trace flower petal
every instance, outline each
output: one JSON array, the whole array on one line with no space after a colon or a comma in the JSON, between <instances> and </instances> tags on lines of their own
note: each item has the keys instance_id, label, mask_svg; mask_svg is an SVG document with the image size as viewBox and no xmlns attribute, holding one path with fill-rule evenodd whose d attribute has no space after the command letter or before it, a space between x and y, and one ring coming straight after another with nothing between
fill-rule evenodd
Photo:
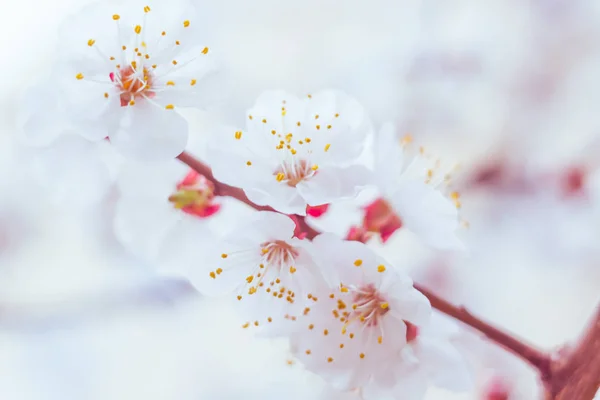
<instances>
[{"instance_id":1,"label":"flower petal","mask_svg":"<svg viewBox=\"0 0 600 400\"><path fill-rule=\"evenodd\" d=\"M163 161L174 158L184 151L188 138L188 123L183 117L173 110L162 110L151 104L141 102L135 106L127 107L126 113L117 130L110 135L111 142L119 152L130 158L142 161Z\"/></svg>"},{"instance_id":2,"label":"flower petal","mask_svg":"<svg viewBox=\"0 0 600 400\"><path fill-rule=\"evenodd\" d=\"M458 226L458 214L455 206L438 191L426 184L418 181L404 181L389 200L406 227L427 244L438 249L463 249L464 247L456 236L455 231Z\"/></svg>"}]
</instances>

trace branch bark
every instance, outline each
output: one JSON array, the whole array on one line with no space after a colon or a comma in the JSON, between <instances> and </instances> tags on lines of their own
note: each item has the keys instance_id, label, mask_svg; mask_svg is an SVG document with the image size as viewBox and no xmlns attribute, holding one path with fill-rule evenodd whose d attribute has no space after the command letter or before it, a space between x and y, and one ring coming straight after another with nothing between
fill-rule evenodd
<instances>
[{"instance_id":1,"label":"branch bark","mask_svg":"<svg viewBox=\"0 0 600 400\"><path fill-rule=\"evenodd\" d=\"M587 328L582 335L575 346L563 352L564 354L553 363L551 379L546 381L547 395L547 400L592 400L600 388L600 305L599 305Z\"/></svg>"}]
</instances>

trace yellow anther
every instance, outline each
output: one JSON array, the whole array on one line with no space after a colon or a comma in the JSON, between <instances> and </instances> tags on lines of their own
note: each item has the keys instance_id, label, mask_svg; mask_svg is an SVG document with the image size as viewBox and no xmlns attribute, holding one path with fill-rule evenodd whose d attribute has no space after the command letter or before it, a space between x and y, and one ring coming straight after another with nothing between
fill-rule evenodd
<instances>
[{"instance_id":1,"label":"yellow anther","mask_svg":"<svg viewBox=\"0 0 600 400\"><path fill-rule=\"evenodd\" d=\"M175 43L176 45L180 45L180 41L177 40Z\"/></svg>"},{"instance_id":2,"label":"yellow anther","mask_svg":"<svg viewBox=\"0 0 600 400\"><path fill-rule=\"evenodd\" d=\"M313 171L317 171L318 167L319 169L318 165L314 164L311 168Z\"/></svg>"},{"instance_id":3,"label":"yellow anther","mask_svg":"<svg viewBox=\"0 0 600 400\"><path fill-rule=\"evenodd\" d=\"M246 164L247 166L251 166L252 164L252 162L251 161L247 161Z\"/></svg>"},{"instance_id":4,"label":"yellow anther","mask_svg":"<svg viewBox=\"0 0 600 400\"><path fill-rule=\"evenodd\" d=\"M389 306L389 305L386 301L385 303L383 303L379 306L383 309L387 309Z\"/></svg>"},{"instance_id":5,"label":"yellow anther","mask_svg":"<svg viewBox=\"0 0 600 400\"><path fill-rule=\"evenodd\" d=\"M349 336L350 339L353 339L354 337L354 333L350 333Z\"/></svg>"},{"instance_id":6,"label":"yellow anther","mask_svg":"<svg viewBox=\"0 0 600 400\"><path fill-rule=\"evenodd\" d=\"M239 302L242 298L242 296L240 295L239 296L238 294L237 299Z\"/></svg>"},{"instance_id":7,"label":"yellow anther","mask_svg":"<svg viewBox=\"0 0 600 400\"><path fill-rule=\"evenodd\" d=\"M247 328L249 327L250 323L249 322L245 323L243 326L242 324L242 328L246 329Z\"/></svg>"},{"instance_id":8,"label":"yellow anther","mask_svg":"<svg viewBox=\"0 0 600 400\"><path fill-rule=\"evenodd\" d=\"M264 117L262 120L262 123L267 123L267 121Z\"/></svg>"},{"instance_id":9,"label":"yellow anther","mask_svg":"<svg viewBox=\"0 0 600 400\"><path fill-rule=\"evenodd\" d=\"M299 126L301 126L301 122L299 120L297 123L297 126L301 127Z\"/></svg>"},{"instance_id":10,"label":"yellow anther","mask_svg":"<svg viewBox=\"0 0 600 400\"><path fill-rule=\"evenodd\" d=\"M134 29L134 31L136 34L140 34L142 30L142 27L140 25L136 25Z\"/></svg>"},{"instance_id":11,"label":"yellow anther","mask_svg":"<svg viewBox=\"0 0 600 400\"><path fill-rule=\"evenodd\" d=\"M341 292L346 293L350 290L346 287L343 287L343 285L340 289Z\"/></svg>"},{"instance_id":12,"label":"yellow anther","mask_svg":"<svg viewBox=\"0 0 600 400\"><path fill-rule=\"evenodd\" d=\"M110 59L112 61L116 60L115 59L115 57L111 56Z\"/></svg>"},{"instance_id":13,"label":"yellow anther","mask_svg":"<svg viewBox=\"0 0 600 400\"><path fill-rule=\"evenodd\" d=\"M202 54L206 54L205 55L209 52L209 48L208 47L204 47L202 51Z\"/></svg>"},{"instance_id":14,"label":"yellow anther","mask_svg":"<svg viewBox=\"0 0 600 400\"><path fill-rule=\"evenodd\" d=\"M175 82L173 81L167 81L166 84L168 86L175 86Z\"/></svg>"},{"instance_id":15,"label":"yellow anther","mask_svg":"<svg viewBox=\"0 0 600 400\"><path fill-rule=\"evenodd\" d=\"M305 137L305 142L307 143L311 143L311 139L307 137L306 139Z\"/></svg>"},{"instance_id":16,"label":"yellow anther","mask_svg":"<svg viewBox=\"0 0 600 400\"><path fill-rule=\"evenodd\" d=\"M285 174L281 172L279 172L276 176L277 181L281 182L285 178Z\"/></svg>"},{"instance_id":17,"label":"yellow anther","mask_svg":"<svg viewBox=\"0 0 600 400\"><path fill-rule=\"evenodd\" d=\"M215 272L211 271L209 274L209 275L211 278L216 279L216 276Z\"/></svg>"},{"instance_id":18,"label":"yellow anther","mask_svg":"<svg viewBox=\"0 0 600 400\"><path fill-rule=\"evenodd\" d=\"M112 17L112 19L116 21L120 19L120 15L116 14L115 13Z\"/></svg>"},{"instance_id":19,"label":"yellow anther","mask_svg":"<svg viewBox=\"0 0 600 400\"><path fill-rule=\"evenodd\" d=\"M381 344L383 340L382 336L379 336L377 340L379 344Z\"/></svg>"},{"instance_id":20,"label":"yellow anther","mask_svg":"<svg viewBox=\"0 0 600 400\"><path fill-rule=\"evenodd\" d=\"M296 272L297 270L294 266L290 266L289 270L292 274Z\"/></svg>"},{"instance_id":21,"label":"yellow anther","mask_svg":"<svg viewBox=\"0 0 600 400\"><path fill-rule=\"evenodd\" d=\"M277 134L276 133L276 130L272 130L271 133L273 135Z\"/></svg>"},{"instance_id":22,"label":"yellow anther","mask_svg":"<svg viewBox=\"0 0 600 400\"><path fill-rule=\"evenodd\" d=\"M313 323L312 325L311 323L308 327L309 330L312 330L314 327Z\"/></svg>"},{"instance_id":23,"label":"yellow anther","mask_svg":"<svg viewBox=\"0 0 600 400\"><path fill-rule=\"evenodd\" d=\"M90 47L94 45L95 44L95 40L93 39L89 39L87 43Z\"/></svg>"},{"instance_id":24,"label":"yellow anther","mask_svg":"<svg viewBox=\"0 0 600 400\"><path fill-rule=\"evenodd\" d=\"M166 34L165 30L164 32L163 30L161 33L162 36L165 36Z\"/></svg>"},{"instance_id":25,"label":"yellow anther","mask_svg":"<svg viewBox=\"0 0 600 400\"><path fill-rule=\"evenodd\" d=\"M247 283L251 283L253 281L254 277L251 275L247 277L246 280Z\"/></svg>"},{"instance_id":26,"label":"yellow anther","mask_svg":"<svg viewBox=\"0 0 600 400\"><path fill-rule=\"evenodd\" d=\"M151 58L150 57L147 53L144 57L147 59Z\"/></svg>"},{"instance_id":27,"label":"yellow anther","mask_svg":"<svg viewBox=\"0 0 600 400\"><path fill-rule=\"evenodd\" d=\"M152 66L153 69L156 69L157 67L156 63L155 65L154 63Z\"/></svg>"},{"instance_id":28,"label":"yellow anther","mask_svg":"<svg viewBox=\"0 0 600 400\"><path fill-rule=\"evenodd\" d=\"M340 349L343 349L344 348L344 344L343 343L339 345Z\"/></svg>"},{"instance_id":29,"label":"yellow anther","mask_svg":"<svg viewBox=\"0 0 600 400\"><path fill-rule=\"evenodd\" d=\"M189 20L185 20L183 23L183 26L186 28L190 26L190 22Z\"/></svg>"},{"instance_id":30,"label":"yellow anther","mask_svg":"<svg viewBox=\"0 0 600 400\"><path fill-rule=\"evenodd\" d=\"M335 116L337 119L339 117L339 113L336 113Z\"/></svg>"},{"instance_id":31,"label":"yellow anther","mask_svg":"<svg viewBox=\"0 0 600 400\"><path fill-rule=\"evenodd\" d=\"M332 125L327 125L327 129L331 129L332 127Z\"/></svg>"},{"instance_id":32,"label":"yellow anther","mask_svg":"<svg viewBox=\"0 0 600 400\"><path fill-rule=\"evenodd\" d=\"M144 8L144 12L147 13L151 11L151 8L149 6L145 6Z\"/></svg>"},{"instance_id":33,"label":"yellow anther","mask_svg":"<svg viewBox=\"0 0 600 400\"><path fill-rule=\"evenodd\" d=\"M133 100L132 99L129 103L130 106L134 106L135 105L135 101Z\"/></svg>"},{"instance_id":34,"label":"yellow anther","mask_svg":"<svg viewBox=\"0 0 600 400\"><path fill-rule=\"evenodd\" d=\"M222 255L221 253L221 258L225 259L229 256L225 253L223 253Z\"/></svg>"},{"instance_id":35,"label":"yellow anther","mask_svg":"<svg viewBox=\"0 0 600 400\"><path fill-rule=\"evenodd\" d=\"M248 290L249 295L251 295L255 294L257 290L256 287L250 287L249 292Z\"/></svg>"},{"instance_id":36,"label":"yellow anther","mask_svg":"<svg viewBox=\"0 0 600 400\"><path fill-rule=\"evenodd\" d=\"M104 94L105 99L106 98L110 97L109 96L109 95L106 91Z\"/></svg>"},{"instance_id":37,"label":"yellow anther","mask_svg":"<svg viewBox=\"0 0 600 400\"><path fill-rule=\"evenodd\" d=\"M304 352L308 355L310 355L311 354L311 350L308 349Z\"/></svg>"},{"instance_id":38,"label":"yellow anther","mask_svg":"<svg viewBox=\"0 0 600 400\"><path fill-rule=\"evenodd\" d=\"M255 326L259 326L259 322L257 321L255 321L254 324Z\"/></svg>"},{"instance_id":39,"label":"yellow anther","mask_svg":"<svg viewBox=\"0 0 600 400\"><path fill-rule=\"evenodd\" d=\"M251 115L250 115L247 117L251 120L253 120L253 116Z\"/></svg>"},{"instance_id":40,"label":"yellow anther","mask_svg":"<svg viewBox=\"0 0 600 400\"><path fill-rule=\"evenodd\" d=\"M297 151L293 148L292 147L290 151L292 155L296 155Z\"/></svg>"},{"instance_id":41,"label":"yellow anther","mask_svg":"<svg viewBox=\"0 0 600 400\"><path fill-rule=\"evenodd\" d=\"M125 51L127 48L127 46L123 45L122 47L122 51L123 49Z\"/></svg>"},{"instance_id":42,"label":"yellow anther","mask_svg":"<svg viewBox=\"0 0 600 400\"><path fill-rule=\"evenodd\" d=\"M135 69L137 69L137 63L136 61L132 61L131 64L131 66Z\"/></svg>"},{"instance_id":43,"label":"yellow anther","mask_svg":"<svg viewBox=\"0 0 600 400\"><path fill-rule=\"evenodd\" d=\"M242 136L242 131L236 131L235 134L235 139L240 140Z\"/></svg>"},{"instance_id":44,"label":"yellow anther","mask_svg":"<svg viewBox=\"0 0 600 400\"><path fill-rule=\"evenodd\" d=\"M285 108L282 108L282 110L281 115L284 116L286 115L287 111L286 112Z\"/></svg>"},{"instance_id":45,"label":"yellow anther","mask_svg":"<svg viewBox=\"0 0 600 400\"><path fill-rule=\"evenodd\" d=\"M197 81L196 79L191 79L190 85L192 86L196 85Z\"/></svg>"},{"instance_id":46,"label":"yellow anther","mask_svg":"<svg viewBox=\"0 0 600 400\"><path fill-rule=\"evenodd\" d=\"M316 125L316 129L319 130L320 130L320 125Z\"/></svg>"},{"instance_id":47,"label":"yellow anther","mask_svg":"<svg viewBox=\"0 0 600 400\"><path fill-rule=\"evenodd\" d=\"M450 197L454 200L458 200L460 198L460 194L457 192L452 192L451 194L450 192Z\"/></svg>"},{"instance_id":48,"label":"yellow anther","mask_svg":"<svg viewBox=\"0 0 600 400\"><path fill-rule=\"evenodd\" d=\"M172 63L173 65L177 65L178 64L177 60L173 60Z\"/></svg>"},{"instance_id":49,"label":"yellow anther","mask_svg":"<svg viewBox=\"0 0 600 400\"><path fill-rule=\"evenodd\" d=\"M310 99L312 99L312 95L311 94L307 94L307 97Z\"/></svg>"},{"instance_id":50,"label":"yellow anther","mask_svg":"<svg viewBox=\"0 0 600 400\"><path fill-rule=\"evenodd\" d=\"M357 259L354 261L354 265L358 267L362 265L363 261L361 259Z\"/></svg>"},{"instance_id":51,"label":"yellow anther","mask_svg":"<svg viewBox=\"0 0 600 400\"><path fill-rule=\"evenodd\" d=\"M319 117L318 113L316 116L315 114L315 119L318 119Z\"/></svg>"},{"instance_id":52,"label":"yellow anther","mask_svg":"<svg viewBox=\"0 0 600 400\"><path fill-rule=\"evenodd\" d=\"M334 361L332 357L328 357L327 361L330 363Z\"/></svg>"},{"instance_id":53,"label":"yellow anther","mask_svg":"<svg viewBox=\"0 0 600 400\"><path fill-rule=\"evenodd\" d=\"M327 336L329 332L328 331L326 328L323 332L324 335Z\"/></svg>"},{"instance_id":54,"label":"yellow anther","mask_svg":"<svg viewBox=\"0 0 600 400\"><path fill-rule=\"evenodd\" d=\"M324 148L325 153L326 152L330 149L331 145L332 144L326 144Z\"/></svg>"},{"instance_id":55,"label":"yellow anther","mask_svg":"<svg viewBox=\"0 0 600 400\"><path fill-rule=\"evenodd\" d=\"M174 105L170 104L169 104L165 106L165 109L169 110L173 110L174 109Z\"/></svg>"},{"instance_id":56,"label":"yellow anther","mask_svg":"<svg viewBox=\"0 0 600 400\"><path fill-rule=\"evenodd\" d=\"M381 273L385 271L386 271L386 267L384 265L380 265L377 267L377 271Z\"/></svg>"},{"instance_id":57,"label":"yellow anther","mask_svg":"<svg viewBox=\"0 0 600 400\"><path fill-rule=\"evenodd\" d=\"M263 269L261 268L264 268L264 264L261 264L260 263L259 268Z\"/></svg>"},{"instance_id":58,"label":"yellow anther","mask_svg":"<svg viewBox=\"0 0 600 400\"><path fill-rule=\"evenodd\" d=\"M219 275L223 272L222 268L217 268L216 271L217 275Z\"/></svg>"},{"instance_id":59,"label":"yellow anther","mask_svg":"<svg viewBox=\"0 0 600 400\"><path fill-rule=\"evenodd\" d=\"M76 76L76 79L81 80L85 77L84 76L82 73L78 73Z\"/></svg>"},{"instance_id":60,"label":"yellow anther","mask_svg":"<svg viewBox=\"0 0 600 400\"><path fill-rule=\"evenodd\" d=\"M365 358L365 354L364 353L360 353L360 355L359 355L361 359L364 359Z\"/></svg>"}]
</instances>

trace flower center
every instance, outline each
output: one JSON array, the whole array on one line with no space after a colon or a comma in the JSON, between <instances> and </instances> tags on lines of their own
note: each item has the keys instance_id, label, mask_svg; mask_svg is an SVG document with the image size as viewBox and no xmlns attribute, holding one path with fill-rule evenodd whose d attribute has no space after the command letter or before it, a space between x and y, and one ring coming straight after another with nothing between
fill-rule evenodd
<instances>
[{"instance_id":1,"label":"flower center","mask_svg":"<svg viewBox=\"0 0 600 400\"><path fill-rule=\"evenodd\" d=\"M284 182L291 187L295 187L302 181L311 177L315 174L317 169L316 166L312 166L306 161L300 160L298 161L286 162L282 163L282 166L276 170L273 174L279 182Z\"/></svg>"},{"instance_id":2,"label":"flower center","mask_svg":"<svg viewBox=\"0 0 600 400\"><path fill-rule=\"evenodd\" d=\"M145 67L138 69L135 61L132 61L131 65L122 68L116 73L110 73L110 80L115 83L120 93L120 98L121 106L135 105L135 100L141 97L152 98L156 94L152 91L153 73Z\"/></svg>"},{"instance_id":3,"label":"flower center","mask_svg":"<svg viewBox=\"0 0 600 400\"><path fill-rule=\"evenodd\" d=\"M265 243L261 245L262 249L263 259L270 266L275 266L280 268L294 262L294 258L298 256L298 253L296 249L284 241L278 240Z\"/></svg>"},{"instance_id":4,"label":"flower center","mask_svg":"<svg viewBox=\"0 0 600 400\"><path fill-rule=\"evenodd\" d=\"M389 312L389 306L372 283L368 285L353 290L353 301L352 308L353 310L350 314L347 323L349 323L353 320L357 320L368 327L377 326L380 318Z\"/></svg>"}]
</instances>

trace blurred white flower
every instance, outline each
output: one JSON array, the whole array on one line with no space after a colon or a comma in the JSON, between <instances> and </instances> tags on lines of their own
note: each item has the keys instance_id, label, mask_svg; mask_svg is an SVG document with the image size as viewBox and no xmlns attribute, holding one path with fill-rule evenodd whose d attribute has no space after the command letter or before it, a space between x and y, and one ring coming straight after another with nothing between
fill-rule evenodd
<instances>
[{"instance_id":1,"label":"blurred white flower","mask_svg":"<svg viewBox=\"0 0 600 400\"><path fill-rule=\"evenodd\" d=\"M187 143L188 125L185 119L175 110L179 107L202 107L209 103L215 93L215 64L205 44L200 44L196 29L201 24L188 0L166 2L133 0L129 2L105 1L96 3L67 18L61 30L58 63L52 75L40 89L33 90L35 101L26 101L26 105L33 108L31 118L26 127L37 136L43 136L46 130L54 131L59 123L52 123L54 114L62 121L66 115L68 121L75 126L78 133L91 140L100 140L108 137L113 145L126 156L146 160L157 160L173 158L183 151ZM38 123L37 115L43 117Z\"/></svg>"},{"instance_id":2,"label":"blurred white flower","mask_svg":"<svg viewBox=\"0 0 600 400\"><path fill-rule=\"evenodd\" d=\"M273 326L273 331L297 318L293 314L303 309L308 297L323 284L321 275L311 255L307 250L311 243L294 237L295 224L288 216L272 212L258 212L247 222L239 225L226 235L211 249L212 256L207 256L204 265L209 266L211 270L203 269L190 278L200 291L206 294L217 294L234 292L244 311L249 312L254 326L264 323Z\"/></svg>"},{"instance_id":3,"label":"blurred white flower","mask_svg":"<svg viewBox=\"0 0 600 400\"><path fill-rule=\"evenodd\" d=\"M313 241L315 257L329 286L327 290L311 294L312 304L295 323L301 325L292 337L292 345L296 356L311 370L339 389L346 390L366 385L371 382L391 388L395 381L390 369L397 360L398 354L407 344L407 323L421 326L427 322L430 314L430 304L422 294L413 288L411 279L399 270L390 265L362 243L343 241L331 234L320 234Z\"/></svg>"},{"instance_id":4,"label":"blurred white flower","mask_svg":"<svg viewBox=\"0 0 600 400\"><path fill-rule=\"evenodd\" d=\"M166 257L164 246L172 245L172 241L181 241L187 235L191 235L200 242L208 244L218 223L216 214L220 208L220 203L215 200L213 184L174 159L169 162L149 165L133 163L124 164L118 180L119 192L120 196L116 207L114 224L116 236L128 251L145 260L156 261L159 256ZM202 249L209 249L194 244L189 251L195 251L195 258L199 260L204 254Z\"/></svg>"},{"instance_id":5,"label":"blurred white flower","mask_svg":"<svg viewBox=\"0 0 600 400\"><path fill-rule=\"evenodd\" d=\"M458 210L460 206L459 195L454 191L448 199L438 187L445 182L446 176L437 160L430 160L421 153L410 157L406 148L410 141L410 137L397 140L392 124L386 124L382 128L375 145L375 182L382 196L366 207L365 212L364 227L367 231L378 233L384 241L399 228L404 226L429 245L441 249L454 249L463 247L455 232L459 225Z\"/></svg>"},{"instance_id":6,"label":"blurred white flower","mask_svg":"<svg viewBox=\"0 0 600 400\"><path fill-rule=\"evenodd\" d=\"M370 130L370 124L363 109L354 99L336 91L324 91L302 99L281 91L270 91L262 94L252 109L248 111L247 131L235 130L225 133L214 142L210 161L217 179L229 184L243 188L249 198L257 204L271 206L281 212L305 215L307 206L320 206L339 199L352 197L368 180L368 171L360 165L351 165L361 153Z\"/></svg>"}]
</instances>

